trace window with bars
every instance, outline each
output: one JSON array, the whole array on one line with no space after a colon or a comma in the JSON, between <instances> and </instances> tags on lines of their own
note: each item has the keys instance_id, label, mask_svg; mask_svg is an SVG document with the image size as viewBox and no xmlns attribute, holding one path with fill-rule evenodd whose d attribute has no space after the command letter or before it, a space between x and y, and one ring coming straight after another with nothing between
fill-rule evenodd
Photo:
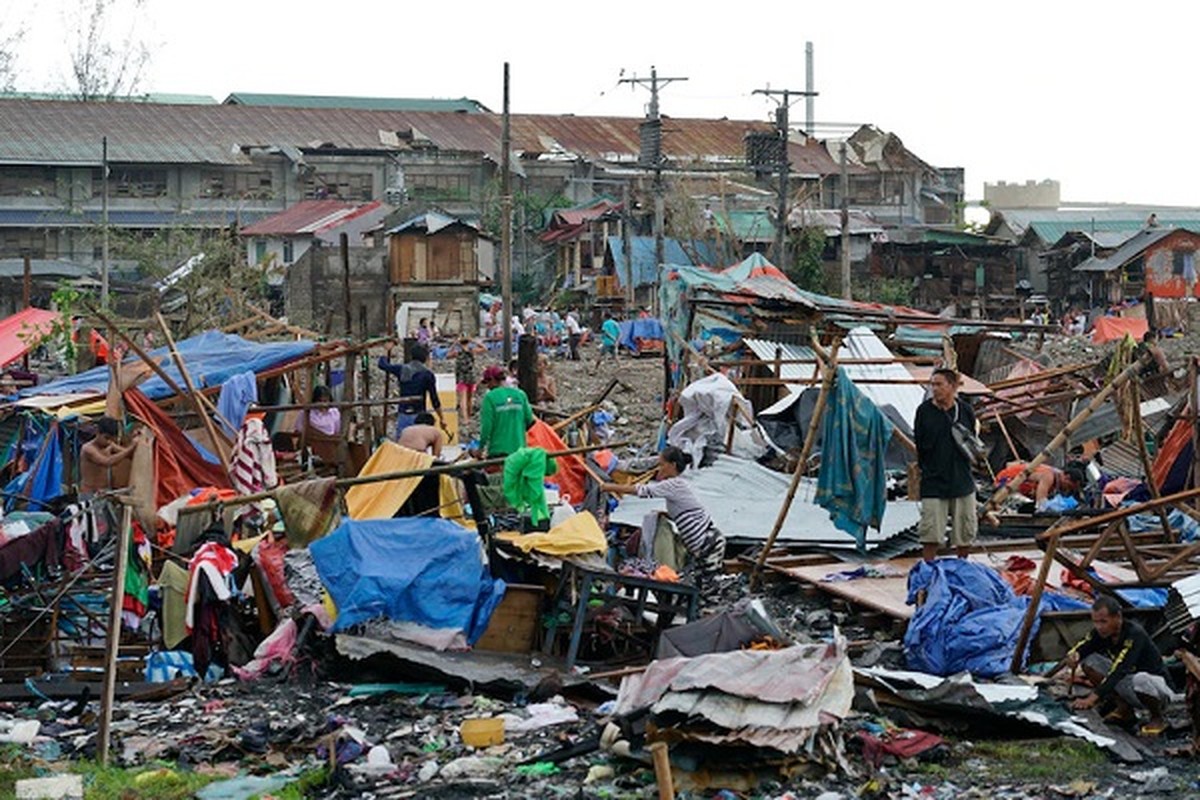
<instances>
[{"instance_id":1,"label":"window with bars","mask_svg":"<svg viewBox=\"0 0 1200 800\"><path fill-rule=\"evenodd\" d=\"M0 196L11 197L53 197L56 192L56 177L54 168L40 167L0 167Z\"/></svg>"},{"instance_id":2,"label":"window with bars","mask_svg":"<svg viewBox=\"0 0 1200 800\"><path fill-rule=\"evenodd\" d=\"M339 199L351 201L369 201L373 199L373 178L370 173L318 172L307 174L304 180L304 195L306 199Z\"/></svg>"},{"instance_id":3,"label":"window with bars","mask_svg":"<svg viewBox=\"0 0 1200 800\"><path fill-rule=\"evenodd\" d=\"M109 197L114 198L151 198L166 197L168 174L166 169L136 168L109 165ZM93 174L93 197L100 197L103 192L101 169L94 169Z\"/></svg>"},{"instance_id":4,"label":"window with bars","mask_svg":"<svg viewBox=\"0 0 1200 800\"><path fill-rule=\"evenodd\" d=\"M0 257L9 258L22 257L27 254L32 258L58 258L58 239L57 232L33 229L5 229L0 231Z\"/></svg>"},{"instance_id":5,"label":"window with bars","mask_svg":"<svg viewBox=\"0 0 1200 800\"><path fill-rule=\"evenodd\" d=\"M257 171L235 170L203 170L201 174L198 197L221 199L270 199L274 198L273 175L269 170Z\"/></svg>"},{"instance_id":6,"label":"window with bars","mask_svg":"<svg viewBox=\"0 0 1200 800\"><path fill-rule=\"evenodd\" d=\"M426 200L464 200L470 198L470 179L466 176L441 174L433 175L415 175L407 174L406 179L406 187L411 197Z\"/></svg>"}]
</instances>

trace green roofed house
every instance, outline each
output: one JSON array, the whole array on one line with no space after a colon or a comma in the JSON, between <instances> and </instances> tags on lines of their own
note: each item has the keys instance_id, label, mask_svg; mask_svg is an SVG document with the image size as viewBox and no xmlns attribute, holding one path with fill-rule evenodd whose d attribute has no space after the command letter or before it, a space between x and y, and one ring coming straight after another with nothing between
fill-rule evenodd
<instances>
[{"instance_id":1,"label":"green roofed house","mask_svg":"<svg viewBox=\"0 0 1200 800\"><path fill-rule=\"evenodd\" d=\"M328 109L339 108L380 111L487 113L490 110L477 101L467 98L392 98L254 93L234 92L223 101L226 105L269 106L295 108L315 108Z\"/></svg>"}]
</instances>

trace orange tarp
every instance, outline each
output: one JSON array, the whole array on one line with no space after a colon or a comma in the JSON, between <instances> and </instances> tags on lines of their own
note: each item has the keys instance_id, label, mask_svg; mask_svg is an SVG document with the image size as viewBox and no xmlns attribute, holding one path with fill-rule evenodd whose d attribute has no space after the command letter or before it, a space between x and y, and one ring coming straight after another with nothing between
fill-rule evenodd
<instances>
[{"instance_id":1,"label":"orange tarp","mask_svg":"<svg viewBox=\"0 0 1200 800\"><path fill-rule=\"evenodd\" d=\"M0 367L4 367L20 358L47 335L60 316L57 312L34 308L28 308L0 321Z\"/></svg>"},{"instance_id":2,"label":"orange tarp","mask_svg":"<svg viewBox=\"0 0 1200 800\"><path fill-rule=\"evenodd\" d=\"M229 480L221 466L212 464L205 460L186 436L169 416L137 389L130 389L125 392L124 397L128 411L154 431L154 455L155 505L159 508L198 487L231 488Z\"/></svg>"},{"instance_id":3,"label":"orange tarp","mask_svg":"<svg viewBox=\"0 0 1200 800\"><path fill-rule=\"evenodd\" d=\"M581 457L572 455L557 458L558 470L556 475L548 476L547 482L558 483L560 495L568 497L571 504L583 503L587 476ZM548 453L568 449L565 443L551 427L541 420L537 420L527 431L527 446L544 448Z\"/></svg>"},{"instance_id":4,"label":"orange tarp","mask_svg":"<svg viewBox=\"0 0 1200 800\"><path fill-rule=\"evenodd\" d=\"M1140 341L1148 331L1148 323L1144 318L1138 319L1105 316L1098 318L1095 322L1092 337L1093 343L1098 344L1123 338L1128 332L1136 341Z\"/></svg>"}]
</instances>

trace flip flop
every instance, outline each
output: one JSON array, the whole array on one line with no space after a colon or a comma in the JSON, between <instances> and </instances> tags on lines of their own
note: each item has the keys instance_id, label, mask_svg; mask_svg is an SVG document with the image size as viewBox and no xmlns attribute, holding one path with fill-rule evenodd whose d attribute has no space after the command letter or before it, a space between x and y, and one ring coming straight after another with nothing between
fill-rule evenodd
<instances>
[{"instance_id":1,"label":"flip flop","mask_svg":"<svg viewBox=\"0 0 1200 800\"><path fill-rule=\"evenodd\" d=\"M1121 725L1129 723L1134 720L1134 716L1127 712L1123 712L1119 710L1114 710L1103 716L1104 723Z\"/></svg>"},{"instance_id":2,"label":"flip flop","mask_svg":"<svg viewBox=\"0 0 1200 800\"><path fill-rule=\"evenodd\" d=\"M1140 727L1139 732L1139 736L1148 737L1157 737L1166 731L1168 727L1164 721L1163 723L1148 723Z\"/></svg>"}]
</instances>

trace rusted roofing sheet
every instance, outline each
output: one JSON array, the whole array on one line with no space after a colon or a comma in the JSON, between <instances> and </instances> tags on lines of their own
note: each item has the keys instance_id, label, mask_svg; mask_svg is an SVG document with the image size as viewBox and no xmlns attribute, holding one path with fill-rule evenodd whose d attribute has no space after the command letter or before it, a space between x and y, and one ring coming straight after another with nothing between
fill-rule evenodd
<instances>
[{"instance_id":1,"label":"rusted roofing sheet","mask_svg":"<svg viewBox=\"0 0 1200 800\"><path fill-rule=\"evenodd\" d=\"M190 163L237 164L249 161L242 148L280 146L316 149L326 145L342 149L375 150L429 146L441 151L479 153L498 161L501 117L488 113L406 112L347 109L263 107L231 105L175 105L16 100L0 101L0 163L65 164L99 164L102 138L107 136L111 163ZM512 122L513 150L531 157L544 153L564 153L595 161L632 162L638 157L640 118L515 115ZM740 164L744 157L744 135L751 131L771 130L766 122L664 118L663 153L672 161ZM838 167L818 144L792 142L788 151L795 171L834 174Z\"/></svg>"}]
</instances>

